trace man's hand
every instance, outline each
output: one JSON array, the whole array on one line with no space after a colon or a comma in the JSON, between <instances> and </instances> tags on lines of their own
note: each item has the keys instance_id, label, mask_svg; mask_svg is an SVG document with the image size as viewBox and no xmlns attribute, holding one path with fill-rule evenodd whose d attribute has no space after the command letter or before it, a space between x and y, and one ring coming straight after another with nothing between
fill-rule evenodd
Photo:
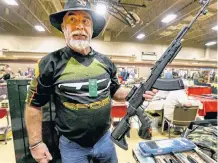
<instances>
[{"instance_id":1,"label":"man's hand","mask_svg":"<svg viewBox=\"0 0 218 163\"><path fill-rule=\"evenodd\" d=\"M43 143L41 144L37 147L35 148L30 150L33 158L39 163L48 163L51 159L52 161L52 157L46 145L46 144Z\"/></svg>"},{"instance_id":2,"label":"man's hand","mask_svg":"<svg viewBox=\"0 0 218 163\"><path fill-rule=\"evenodd\" d=\"M131 89L127 88L120 87L114 95L113 98L114 100L120 102L124 102L126 97L129 93ZM146 91L144 95L142 96L144 97L146 101L151 101L154 96L155 96L158 91L159 90L154 89L151 91Z\"/></svg>"},{"instance_id":3,"label":"man's hand","mask_svg":"<svg viewBox=\"0 0 218 163\"><path fill-rule=\"evenodd\" d=\"M146 101L151 101L158 91L159 90L154 89L151 91L146 91L144 95L142 96L144 97Z\"/></svg>"}]
</instances>

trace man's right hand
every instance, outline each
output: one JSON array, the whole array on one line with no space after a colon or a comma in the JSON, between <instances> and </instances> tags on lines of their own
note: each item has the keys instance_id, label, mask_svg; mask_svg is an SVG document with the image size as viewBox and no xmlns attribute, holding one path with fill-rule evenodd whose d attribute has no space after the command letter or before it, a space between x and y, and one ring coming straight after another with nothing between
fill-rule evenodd
<instances>
[{"instance_id":1,"label":"man's right hand","mask_svg":"<svg viewBox=\"0 0 218 163\"><path fill-rule=\"evenodd\" d=\"M46 144L43 143L41 144L37 147L35 148L30 150L33 158L39 163L48 163L51 159L52 161L52 157L46 145Z\"/></svg>"}]
</instances>

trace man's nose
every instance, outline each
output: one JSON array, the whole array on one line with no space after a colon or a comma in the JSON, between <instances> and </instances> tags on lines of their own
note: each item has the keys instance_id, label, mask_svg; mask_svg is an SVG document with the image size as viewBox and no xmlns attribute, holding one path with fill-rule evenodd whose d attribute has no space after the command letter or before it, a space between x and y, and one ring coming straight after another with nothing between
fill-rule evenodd
<instances>
[{"instance_id":1,"label":"man's nose","mask_svg":"<svg viewBox=\"0 0 218 163\"><path fill-rule=\"evenodd\" d=\"M79 30L83 30L84 28L84 24L83 26L82 22L80 22L76 25L76 29Z\"/></svg>"}]
</instances>

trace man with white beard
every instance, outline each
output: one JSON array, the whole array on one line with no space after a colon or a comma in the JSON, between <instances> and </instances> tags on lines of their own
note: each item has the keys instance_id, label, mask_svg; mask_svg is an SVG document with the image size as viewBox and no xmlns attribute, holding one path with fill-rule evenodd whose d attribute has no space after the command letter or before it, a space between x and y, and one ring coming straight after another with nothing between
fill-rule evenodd
<instances>
[{"instance_id":1,"label":"man with white beard","mask_svg":"<svg viewBox=\"0 0 218 163\"><path fill-rule=\"evenodd\" d=\"M55 123L60 136L59 147L61 153L62 163L88 163L90 157L94 162L105 163L116 163L118 162L114 145L110 139L110 134L109 130L111 122L110 120L111 104L111 100L124 101L126 96L130 90L121 88L116 75L117 71L116 67L109 58L97 52L89 46L91 38L97 37L104 27L106 22L104 18L93 11L90 7L90 2L83 0L69 0L66 4L64 10L50 15L51 24L64 34L67 46L61 49L51 53L44 57L39 61L35 72L35 76L30 85L26 101L25 118L29 141L29 148L34 159L39 163L48 163L52 158L47 147L43 142L42 137L42 116L41 107L49 101L52 94L55 99L56 116ZM156 90L145 92L144 98L149 100L155 95Z\"/></svg>"}]
</instances>

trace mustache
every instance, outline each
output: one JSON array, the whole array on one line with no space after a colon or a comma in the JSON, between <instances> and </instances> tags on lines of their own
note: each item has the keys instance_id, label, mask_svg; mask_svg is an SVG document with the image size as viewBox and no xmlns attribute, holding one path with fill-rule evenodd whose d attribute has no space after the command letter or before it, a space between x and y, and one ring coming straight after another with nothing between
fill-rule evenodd
<instances>
[{"instance_id":1,"label":"mustache","mask_svg":"<svg viewBox=\"0 0 218 163\"><path fill-rule=\"evenodd\" d=\"M82 31L73 31L72 33L71 31L70 37L72 37L74 35L82 35L87 37L88 39L89 37L86 32Z\"/></svg>"}]
</instances>

